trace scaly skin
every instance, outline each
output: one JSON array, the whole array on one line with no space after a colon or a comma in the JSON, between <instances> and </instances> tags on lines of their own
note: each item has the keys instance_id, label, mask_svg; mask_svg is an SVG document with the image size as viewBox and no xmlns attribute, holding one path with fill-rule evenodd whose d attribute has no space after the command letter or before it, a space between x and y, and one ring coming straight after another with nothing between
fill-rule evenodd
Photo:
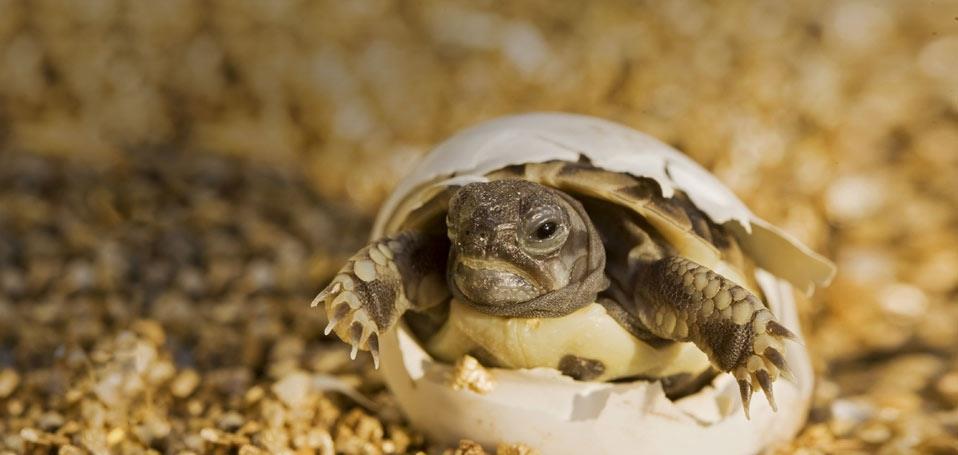
<instances>
[{"instance_id":1,"label":"scaly skin","mask_svg":"<svg viewBox=\"0 0 958 455\"><path fill-rule=\"evenodd\" d=\"M744 288L706 268L685 258L672 256L648 264L640 273L635 290L637 315L644 326L657 336L671 340L692 342L707 354L716 368L733 374L738 381L745 411L748 417L750 397L756 386L762 389L773 409L777 409L771 384L780 376L790 379L792 375L784 359L784 339L794 339L795 335L776 321L771 313L757 297Z\"/></svg>"},{"instance_id":2,"label":"scaly skin","mask_svg":"<svg viewBox=\"0 0 958 455\"><path fill-rule=\"evenodd\" d=\"M379 363L379 335L394 326L405 311L412 309L421 310L444 301L449 296L443 277L448 246L444 238L411 231L407 231L372 242L354 255L333 279L327 288L314 299L311 306L315 307L322 302L325 306L329 322L325 330L326 335L334 331L343 340L352 345L351 358L355 358L359 349L370 351L377 368Z\"/></svg>"}]
</instances>

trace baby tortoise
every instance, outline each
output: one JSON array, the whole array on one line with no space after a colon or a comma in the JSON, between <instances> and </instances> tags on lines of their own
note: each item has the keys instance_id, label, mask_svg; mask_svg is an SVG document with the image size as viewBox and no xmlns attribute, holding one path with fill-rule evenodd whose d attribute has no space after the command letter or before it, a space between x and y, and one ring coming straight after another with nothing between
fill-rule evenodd
<instances>
[{"instance_id":1,"label":"baby tortoise","mask_svg":"<svg viewBox=\"0 0 958 455\"><path fill-rule=\"evenodd\" d=\"M792 377L784 356L784 340L796 337L770 313L754 280L754 265L742 252L735 238L701 212L680 192L666 199L655 180L603 170L585 163L557 162L518 165L490 173L485 181L445 187L411 215L397 233L371 242L354 256L312 304L324 302L329 319L326 333L334 332L352 346L353 358L359 349L369 350L378 368L379 336L404 320L434 356L449 362L470 353L488 365L515 368L551 367L580 380L661 379L668 393L679 396L713 379L715 369L732 374L738 381L746 415L753 390L760 388L775 409L772 385L779 377Z\"/></svg>"}]
</instances>

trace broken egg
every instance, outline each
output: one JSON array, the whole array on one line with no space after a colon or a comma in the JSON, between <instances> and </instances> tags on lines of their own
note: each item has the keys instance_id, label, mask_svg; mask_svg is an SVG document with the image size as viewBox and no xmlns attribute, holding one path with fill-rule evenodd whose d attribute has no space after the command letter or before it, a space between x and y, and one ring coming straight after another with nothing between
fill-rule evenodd
<instances>
[{"instance_id":1,"label":"broken egg","mask_svg":"<svg viewBox=\"0 0 958 455\"><path fill-rule=\"evenodd\" d=\"M410 421L436 442L453 445L461 439L470 439L490 448L501 442L526 444L548 454L599 453L756 453L773 444L791 439L804 423L814 382L808 353L800 342L789 344L786 355L796 380L775 382L776 413L765 400L752 400L750 418L744 414L735 377L722 373L700 391L673 401L669 399L658 381L606 382L577 381L551 368L517 369L487 368L468 358L454 365L435 360L403 324L383 335L380 342L383 376ZM553 161L586 161L602 169L655 179L666 198L679 189L705 214L732 233L756 265L755 279L775 317L791 331L801 334L795 300L830 282L834 265L755 215L724 185L686 156L655 139L621 125L592 117L554 113L541 113L499 118L468 129L439 145L395 190L379 213L372 235L373 239L395 232L429 196L449 185L485 180L485 174L512 165Z\"/></svg>"}]
</instances>

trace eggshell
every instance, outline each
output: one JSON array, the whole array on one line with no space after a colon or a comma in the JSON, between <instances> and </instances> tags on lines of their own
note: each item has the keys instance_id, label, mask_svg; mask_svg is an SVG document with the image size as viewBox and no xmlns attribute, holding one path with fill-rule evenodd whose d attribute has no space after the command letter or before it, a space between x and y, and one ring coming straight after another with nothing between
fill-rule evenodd
<instances>
[{"instance_id":1,"label":"eggshell","mask_svg":"<svg viewBox=\"0 0 958 455\"><path fill-rule=\"evenodd\" d=\"M773 385L779 412L774 412L760 392L752 398L750 421L744 416L735 379L725 373L702 391L674 402L667 398L658 382L605 383L576 381L550 368L515 370L487 368L495 386L485 394L450 387L452 366L433 360L403 326L384 334L381 343L382 370L387 383L411 422L435 441L453 445L463 437L493 448L500 442L524 443L548 454L642 453L647 454L756 453L772 444L792 438L802 426L809 407L813 376L808 355L801 343L789 343L786 358L796 377L795 384L781 379ZM616 123L590 117L556 113L539 113L500 118L470 128L439 145L396 189L379 213L373 232L374 239L393 230L412 208L406 197L429 186L482 180L485 173L513 164L559 160L577 161L586 156L597 167L656 179L666 197L680 189L716 223L725 223L758 265L757 280L779 322L800 335L793 285L807 292L829 282L835 270L831 263L759 218L714 177L683 154L646 135Z\"/></svg>"}]
</instances>

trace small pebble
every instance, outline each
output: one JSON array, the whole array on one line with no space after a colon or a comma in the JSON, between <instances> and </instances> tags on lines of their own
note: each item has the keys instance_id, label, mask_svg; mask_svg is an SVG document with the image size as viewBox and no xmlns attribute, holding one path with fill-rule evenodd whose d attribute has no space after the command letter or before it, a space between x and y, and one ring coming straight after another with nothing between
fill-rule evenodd
<instances>
[{"instance_id":1,"label":"small pebble","mask_svg":"<svg viewBox=\"0 0 958 455\"><path fill-rule=\"evenodd\" d=\"M63 416L56 412L51 411L42 414L38 420L39 425L42 430L49 432L54 432L64 424L64 420Z\"/></svg>"},{"instance_id":2,"label":"small pebble","mask_svg":"<svg viewBox=\"0 0 958 455\"><path fill-rule=\"evenodd\" d=\"M200 382L200 376L195 370L189 369L179 373L172 382L170 386L172 394L179 398L184 398L192 394Z\"/></svg>"},{"instance_id":3,"label":"small pebble","mask_svg":"<svg viewBox=\"0 0 958 455\"><path fill-rule=\"evenodd\" d=\"M311 377L304 372L298 371L289 374L273 385L271 391L285 404L290 407L296 407L305 404L307 398L311 391L312 387Z\"/></svg>"},{"instance_id":4,"label":"small pebble","mask_svg":"<svg viewBox=\"0 0 958 455\"><path fill-rule=\"evenodd\" d=\"M449 452L453 455L487 455L487 452L483 449L481 445L476 442L469 440L461 440L458 447L454 450Z\"/></svg>"},{"instance_id":5,"label":"small pebble","mask_svg":"<svg viewBox=\"0 0 958 455\"><path fill-rule=\"evenodd\" d=\"M935 386L936 391L952 405L958 405L958 371L953 371L944 375L936 381Z\"/></svg>"},{"instance_id":6,"label":"small pebble","mask_svg":"<svg viewBox=\"0 0 958 455\"><path fill-rule=\"evenodd\" d=\"M20 381L20 377L17 372L8 368L0 371L0 398L5 398L11 395L16 388Z\"/></svg>"},{"instance_id":7,"label":"small pebble","mask_svg":"<svg viewBox=\"0 0 958 455\"><path fill-rule=\"evenodd\" d=\"M493 390L495 386L495 381L491 374L472 356L465 355L457 361L449 379L451 387L455 390L459 390L466 389L479 394L484 394Z\"/></svg>"},{"instance_id":8,"label":"small pebble","mask_svg":"<svg viewBox=\"0 0 958 455\"><path fill-rule=\"evenodd\" d=\"M891 438L892 434L891 429L883 423L879 422L870 422L865 424L856 431L856 434L861 440L871 444L880 444Z\"/></svg>"}]
</instances>

